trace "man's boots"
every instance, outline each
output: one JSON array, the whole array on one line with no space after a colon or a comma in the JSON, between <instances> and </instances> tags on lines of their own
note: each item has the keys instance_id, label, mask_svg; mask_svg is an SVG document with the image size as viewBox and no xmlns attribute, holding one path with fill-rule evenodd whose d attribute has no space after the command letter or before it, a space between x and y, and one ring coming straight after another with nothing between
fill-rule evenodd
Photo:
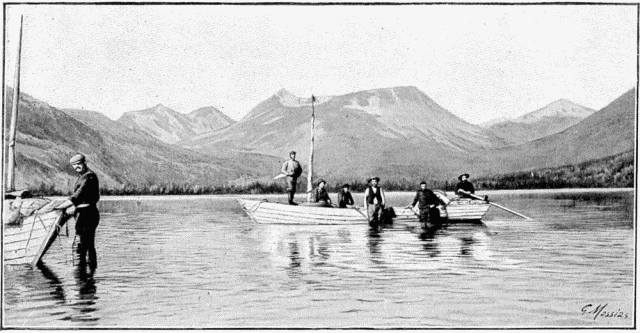
<instances>
[{"instance_id":1,"label":"man's boots","mask_svg":"<svg viewBox=\"0 0 640 333\"><path fill-rule=\"evenodd\" d=\"M288 193L288 201L289 205L296 205L296 204L293 200L294 196L294 192L290 191Z\"/></svg>"}]
</instances>

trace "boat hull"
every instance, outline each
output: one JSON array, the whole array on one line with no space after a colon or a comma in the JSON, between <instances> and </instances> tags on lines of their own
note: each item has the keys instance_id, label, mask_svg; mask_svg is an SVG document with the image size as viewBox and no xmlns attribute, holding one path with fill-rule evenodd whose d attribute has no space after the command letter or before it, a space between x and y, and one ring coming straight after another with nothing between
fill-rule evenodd
<instances>
[{"instance_id":1,"label":"boat hull","mask_svg":"<svg viewBox=\"0 0 640 333\"><path fill-rule=\"evenodd\" d=\"M346 209L341 209L329 207L324 207L297 205L291 205L261 201L237 199L243 209L256 223L267 224L293 224L316 225L335 225L362 224L367 222L365 213L356 208Z\"/></svg>"},{"instance_id":2,"label":"boat hull","mask_svg":"<svg viewBox=\"0 0 640 333\"><path fill-rule=\"evenodd\" d=\"M61 202L48 201L44 202L38 200L45 200L37 198L35 199L22 199L17 202L5 202L3 217L3 252L4 264L9 265L14 265L29 264L34 267L42 258L58 235L61 227L66 223L68 217L63 211L51 209ZM20 215L16 214L20 211Z\"/></svg>"},{"instance_id":3,"label":"boat hull","mask_svg":"<svg viewBox=\"0 0 640 333\"><path fill-rule=\"evenodd\" d=\"M364 224L368 223L366 212L361 208L342 209L327 207L318 207L299 205L289 205L264 201L237 199L243 209L256 223L265 224L294 224L317 225ZM445 208L441 208L441 217L446 218L451 222L461 221L465 222L481 220L489 208L489 204L483 201L471 200L452 200ZM393 207L395 215L394 221L401 222L419 222L418 214L410 209L402 207Z\"/></svg>"}]
</instances>

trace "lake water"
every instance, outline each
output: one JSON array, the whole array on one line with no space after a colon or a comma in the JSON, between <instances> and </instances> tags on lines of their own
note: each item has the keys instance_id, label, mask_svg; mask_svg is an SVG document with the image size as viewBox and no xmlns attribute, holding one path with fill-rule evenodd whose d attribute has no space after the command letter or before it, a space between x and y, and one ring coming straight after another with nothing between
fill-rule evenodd
<instances>
[{"instance_id":1,"label":"lake water","mask_svg":"<svg viewBox=\"0 0 640 333\"><path fill-rule=\"evenodd\" d=\"M527 191L481 192L500 204L534 218L526 221L492 206L481 224L456 224L432 233L415 224L401 224L372 229L368 225L340 226L256 225L240 208L233 197L195 196L165 197L106 197L100 202L101 222L96 235L99 268L94 272L76 267L72 256L73 224L69 227L70 237L59 237L39 268L4 266L3 328L20 328L224 328L375 328L486 327L495 328L604 327L635 328L635 239L633 190L605 190L597 191ZM391 205L406 205L411 201L413 193L389 194L388 200ZM283 194L270 199L286 200Z\"/></svg>"}]
</instances>

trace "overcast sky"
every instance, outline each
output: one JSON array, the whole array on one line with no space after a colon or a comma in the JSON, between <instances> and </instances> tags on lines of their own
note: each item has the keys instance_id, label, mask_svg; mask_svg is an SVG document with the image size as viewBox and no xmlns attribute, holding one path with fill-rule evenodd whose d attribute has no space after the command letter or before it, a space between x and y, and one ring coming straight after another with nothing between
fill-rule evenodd
<instances>
[{"instance_id":1,"label":"overcast sky","mask_svg":"<svg viewBox=\"0 0 640 333\"><path fill-rule=\"evenodd\" d=\"M416 86L446 109L467 121L476 124L499 117L514 117L533 111L561 98L598 110L636 85L637 77L637 7L626 5L408 5L342 6L137 5L7 5L5 45L5 83L12 87L20 13L24 15L21 90L58 108L79 108L101 112L115 120L125 111L146 109L160 103L184 114L204 106L214 106L235 119L241 118L253 107L283 87L298 96L345 94L356 91L397 86Z\"/></svg>"}]
</instances>

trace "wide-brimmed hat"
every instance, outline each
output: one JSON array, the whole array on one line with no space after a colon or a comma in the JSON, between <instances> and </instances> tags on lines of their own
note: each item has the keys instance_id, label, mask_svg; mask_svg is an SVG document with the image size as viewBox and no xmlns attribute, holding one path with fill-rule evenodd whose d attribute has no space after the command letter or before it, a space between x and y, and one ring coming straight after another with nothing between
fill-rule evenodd
<instances>
[{"instance_id":1,"label":"wide-brimmed hat","mask_svg":"<svg viewBox=\"0 0 640 333\"><path fill-rule=\"evenodd\" d=\"M372 177L367 181L371 182L369 181L376 180L378 183L380 180L380 178L378 177Z\"/></svg>"},{"instance_id":2,"label":"wide-brimmed hat","mask_svg":"<svg viewBox=\"0 0 640 333\"><path fill-rule=\"evenodd\" d=\"M323 179L319 179L317 182L318 186L320 183L325 183L326 185L326 181Z\"/></svg>"},{"instance_id":3,"label":"wide-brimmed hat","mask_svg":"<svg viewBox=\"0 0 640 333\"><path fill-rule=\"evenodd\" d=\"M84 155L82 154L76 154L70 158L70 164L84 163L86 160Z\"/></svg>"},{"instance_id":4,"label":"wide-brimmed hat","mask_svg":"<svg viewBox=\"0 0 640 333\"><path fill-rule=\"evenodd\" d=\"M467 173L463 173L465 174L461 174L459 177L458 175L458 178L460 181L464 175L466 177L468 178L471 176Z\"/></svg>"},{"instance_id":5,"label":"wide-brimmed hat","mask_svg":"<svg viewBox=\"0 0 640 333\"><path fill-rule=\"evenodd\" d=\"M349 184L345 184L341 187L344 188L350 188L350 185Z\"/></svg>"},{"instance_id":6,"label":"wide-brimmed hat","mask_svg":"<svg viewBox=\"0 0 640 333\"><path fill-rule=\"evenodd\" d=\"M423 181L419 184L421 185L425 184L426 185L427 184L426 181Z\"/></svg>"}]
</instances>

